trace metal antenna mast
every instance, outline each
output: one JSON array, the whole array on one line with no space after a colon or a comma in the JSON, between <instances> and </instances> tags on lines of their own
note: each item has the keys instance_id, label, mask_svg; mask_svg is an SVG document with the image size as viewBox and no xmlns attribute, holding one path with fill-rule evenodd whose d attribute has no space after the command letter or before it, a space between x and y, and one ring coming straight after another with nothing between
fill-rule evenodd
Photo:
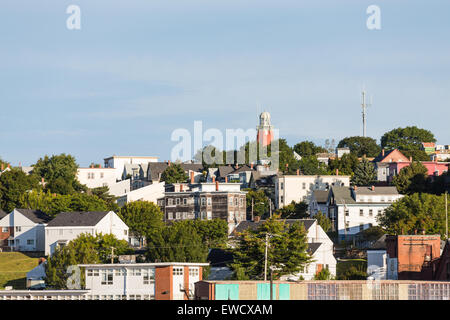
<instances>
[{"instance_id":1,"label":"metal antenna mast","mask_svg":"<svg viewBox=\"0 0 450 320\"><path fill-rule=\"evenodd\" d=\"M364 88L363 87L362 94L362 104L361 102L362 110L363 130L363 137L366 137L366 116L367 116L366 112L366 108L372 105L370 104L372 103L366 103L366 92Z\"/></svg>"}]
</instances>

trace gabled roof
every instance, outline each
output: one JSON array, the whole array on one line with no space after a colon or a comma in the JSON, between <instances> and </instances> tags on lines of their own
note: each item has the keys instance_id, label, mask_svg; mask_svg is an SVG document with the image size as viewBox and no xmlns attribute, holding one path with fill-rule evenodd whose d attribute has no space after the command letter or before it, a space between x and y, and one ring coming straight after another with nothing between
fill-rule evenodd
<instances>
[{"instance_id":1,"label":"gabled roof","mask_svg":"<svg viewBox=\"0 0 450 320\"><path fill-rule=\"evenodd\" d=\"M156 181L160 179L160 176L168 166L168 162L149 162L148 165L148 169L150 172L149 180ZM201 171L203 169L203 165L202 164L192 163L180 163L180 166L185 170L183 171L188 172L189 170L197 172Z\"/></svg>"},{"instance_id":2,"label":"gabled roof","mask_svg":"<svg viewBox=\"0 0 450 320\"><path fill-rule=\"evenodd\" d=\"M317 203L326 203L328 199L329 191L327 190L314 190L313 192L313 196Z\"/></svg>"},{"instance_id":3,"label":"gabled roof","mask_svg":"<svg viewBox=\"0 0 450 320\"><path fill-rule=\"evenodd\" d=\"M233 166L229 165L225 166L219 166L218 169L218 177L225 177L232 172L236 170L235 169Z\"/></svg>"},{"instance_id":4,"label":"gabled roof","mask_svg":"<svg viewBox=\"0 0 450 320\"><path fill-rule=\"evenodd\" d=\"M7 213L0 209L0 219L1 219L7 215Z\"/></svg>"},{"instance_id":5,"label":"gabled roof","mask_svg":"<svg viewBox=\"0 0 450 320\"><path fill-rule=\"evenodd\" d=\"M18 208L14 209L19 212L24 216L30 220L35 223L47 223L52 218L40 210L24 209L16 209Z\"/></svg>"},{"instance_id":6,"label":"gabled roof","mask_svg":"<svg viewBox=\"0 0 450 320\"><path fill-rule=\"evenodd\" d=\"M240 233L248 229L252 229L252 230L257 228L266 222L266 220L261 220L257 222L253 221L243 221L239 223L232 233ZM316 220L314 219L282 219L280 220L284 220L286 224L290 225L296 222L301 222L304 226L306 231L308 231L311 226L313 225Z\"/></svg>"},{"instance_id":7,"label":"gabled roof","mask_svg":"<svg viewBox=\"0 0 450 320\"><path fill-rule=\"evenodd\" d=\"M237 169L236 169L229 174L236 174L242 172L255 171L255 169L253 169L248 165L245 165L241 166Z\"/></svg>"},{"instance_id":8,"label":"gabled roof","mask_svg":"<svg viewBox=\"0 0 450 320\"><path fill-rule=\"evenodd\" d=\"M98 212L64 212L57 214L55 218L47 224L48 227L73 226L94 226L98 224L110 211L100 211Z\"/></svg>"},{"instance_id":9,"label":"gabled roof","mask_svg":"<svg viewBox=\"0 0 450 320\"><path fill-rule=\"evenodd\" d=\"M386 152L386 150L383 157L383 151L379 153L379 155L373 159L373 161L374 163L381 162L387 158L394 152L398 152L405 160L405 161L409 161L409 159L405 156L397 149L395 149L391 150Z\"/></svg>"},{"instance_id":10,"label":"gabled roof","mask_svg":"<svg viewBox=\"0 0 450 320\"><path fill-rule=\"evenodd\" d=\"M358 195L397 195L399 194L396 187L394 186L377 186L373 189L369 186L359 186L354 192Z\"/></svg>"},{"instance_id":11,"label":"gabled roof","mask_svg":"<svg viewBox=\"0 0 450 320\"><path fill-rule=\"evenodd\" d=\"M336 204L352 204L356 203L356 202L352 195L352 190L350 187L340 186L331 186L331 191L335 199Z\"/></svg>"},{"instance_id":12,"label":"gabled roof","mask_svg":"<svg viewBox=\"0 0 450 320\"><path fill-rule=\"evenodd\" d=\"M314 254L321 245L323 243L308 243L308 248L307 250L310 255Z\"/></svg>"}]
</instances>

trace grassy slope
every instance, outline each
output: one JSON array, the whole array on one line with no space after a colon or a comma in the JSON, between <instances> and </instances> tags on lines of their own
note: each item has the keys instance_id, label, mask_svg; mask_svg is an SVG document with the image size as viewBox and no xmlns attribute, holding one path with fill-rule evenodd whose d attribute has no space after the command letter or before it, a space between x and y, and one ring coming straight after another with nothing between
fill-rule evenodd
<instances>
[{"instance_id":1,"label":"grassy slope","mask_svg":"<svg viewBox=\"0 0 450 320\"><path fill-rule=\"evenodd\" d=\"M0 289L4 289L5 286L13 286L14 289L26 289L26 273L38 265L38 258L31 258L19 252L0 252Z\"/></svg>"}]
</instances>

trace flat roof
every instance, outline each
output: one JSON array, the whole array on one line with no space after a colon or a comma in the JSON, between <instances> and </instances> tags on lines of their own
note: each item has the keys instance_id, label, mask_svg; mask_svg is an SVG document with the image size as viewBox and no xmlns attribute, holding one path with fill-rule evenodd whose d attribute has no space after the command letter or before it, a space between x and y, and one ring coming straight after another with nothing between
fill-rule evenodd
<instances>
[{"instance_id":1,"label":"flat roof","mask_svg":"<svg viewBox=\"0 0 450 320\"><path fill-rule=\"evenodd\" d=\"M107 267L105 268L124 267L141 267L162 266L209 266L209 263L199 263L177 262L161 262L159 263L126 263L104 264L80 264L77 266L82 267L95 267L102 268Z\"/></svg>"},{"instance_id":2,"label":"flat roof","mask_svg":"<svg viewBox=\"0 0 450 320\"><path fill-rule=\"evenodd\" d=\"M160 157L150 156L119 156L113 155L113 156L105 158L103 159L106 160L114 158L148 158L157 159Z\"/></svg>"}]
</instances>

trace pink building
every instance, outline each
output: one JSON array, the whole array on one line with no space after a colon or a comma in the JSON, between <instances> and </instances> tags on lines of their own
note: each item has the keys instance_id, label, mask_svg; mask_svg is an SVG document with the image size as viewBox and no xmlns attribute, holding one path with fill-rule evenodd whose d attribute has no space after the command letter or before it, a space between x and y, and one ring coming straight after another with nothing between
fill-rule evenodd
<instances>
[{"instance_id":1,"label":"pink building","mask_svg":"<svg viewBox=\"0 0 450 320\"><path fill-rule=\"evenodd\" d=\"M445 173L449 170L449 162L424 161L421 161L422 166L423 165L427 168L429 177L430 176L439 176ZM388 169L389 174L388 181L392 181L393 177L399 173L401 169L410 165L412 161L407 161L409 162L392 162L388 164L389 170Z\"/></svg>"}]
</instances>

